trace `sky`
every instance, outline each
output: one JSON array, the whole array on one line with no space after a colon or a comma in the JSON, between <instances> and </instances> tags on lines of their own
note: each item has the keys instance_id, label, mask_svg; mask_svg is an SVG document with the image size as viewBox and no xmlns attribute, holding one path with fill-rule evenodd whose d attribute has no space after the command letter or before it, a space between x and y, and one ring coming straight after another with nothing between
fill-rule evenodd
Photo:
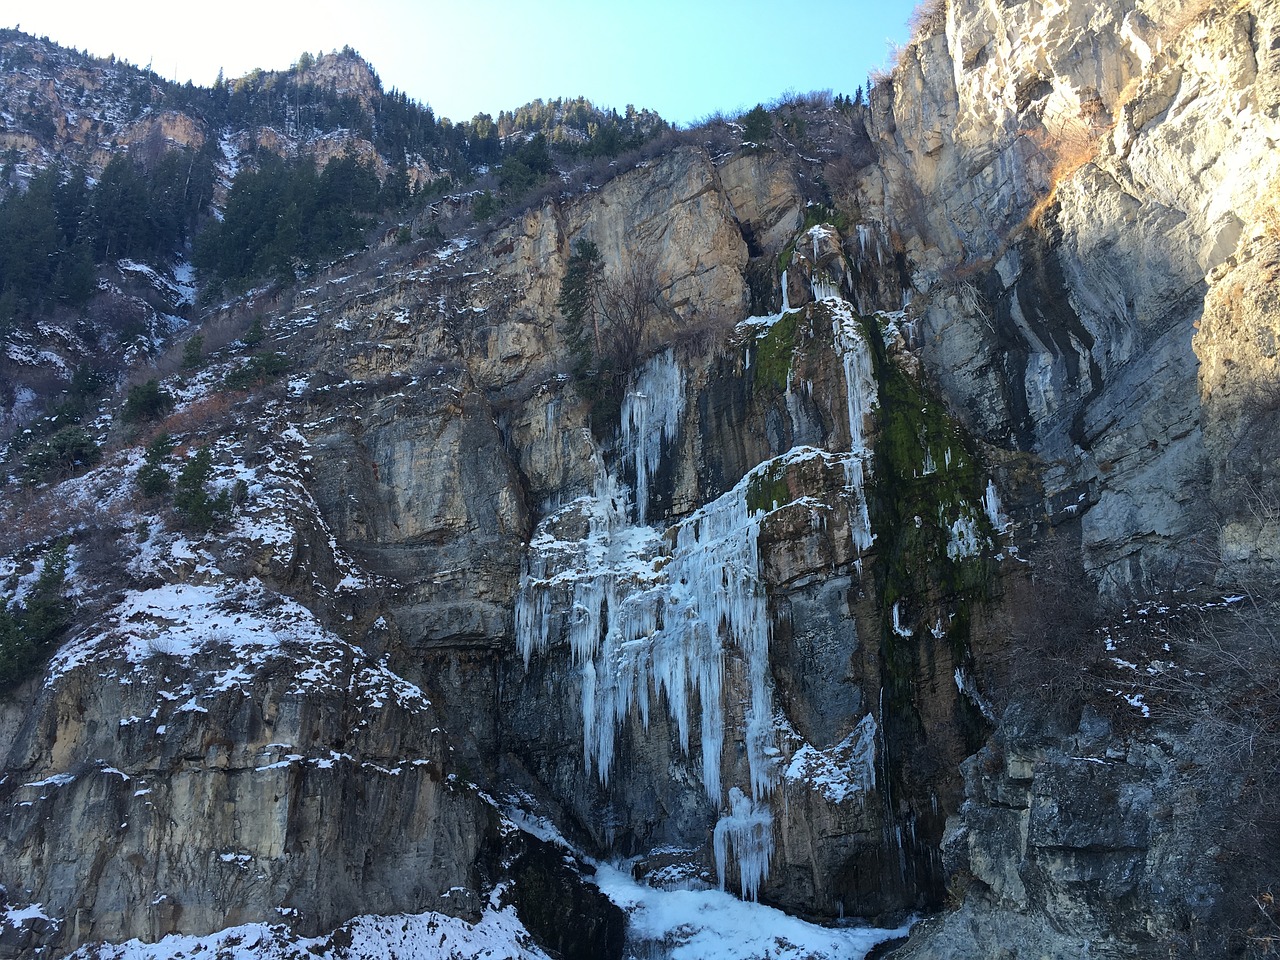
<instances>
[{"instance_id":1,"label":"sky","mask_svg":"<svg viewBox=\"0 0 1280 960\"><path fill-rule=\"evenodd\" d=\"M184 3L171 0L0 0L0 24L101 56L112 54L171 79L211 85L221 68L229 80L256 68L285 69L305 51L315 54L351 45L373 65L387 90L394 87L431 106L437 115L457 121L517 107L536 98L585 96L601 107L649 107L676 124L689 124L717 111L734 113L791 92L819 90L853 94L872 69L889 62L892 47L907 40L907 21L917 0L813 0L797 6L772 0L544 0L535 3L512 0L305 0L221 0L217 3Z\"/></svg>"}]
</instances>

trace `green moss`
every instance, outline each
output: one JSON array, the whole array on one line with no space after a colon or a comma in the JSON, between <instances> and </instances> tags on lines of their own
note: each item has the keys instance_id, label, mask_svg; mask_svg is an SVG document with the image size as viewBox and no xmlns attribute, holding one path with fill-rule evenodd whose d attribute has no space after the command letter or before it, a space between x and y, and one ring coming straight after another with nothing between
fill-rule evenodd
<instances>
[{"instance_id":1,"label":"green moss","mask_svg":"<svg viewBox=\"0 0 1280 960\"><path fill-rule=\"evenodd\" d=\"M821 224L831 224L842 236L848 233L853 225L848 215L830 206L819 203L812 203L805 208L804 231Z\"/></svg>"},{"instance_id":2,"label":"green moss","mask_svg":"<svg viewBox=\"0 0 1280 960\"><path fill-rule=\"evenodd\" d=\"M748 512L753 513L760 511L768 512L780 506L791 502L793 498L786 474L785 464L771 463L768 467L750 478L746 492L746 500Z\"/></svg>"},{"instance_id":3,"label":"green moss","mask_svg":"<svg viewBox=\"0 0 1280 960\"><path fill-rule=\"evenodd\" d=\"M904 622L921 606L947 613L942 619L943 636L957 665L969 659L970 610L989 598L993 563L985 550L974 556L950 557L947 551L953 524L964 515L972 521L980 538L993 539L994 533L981 506L986 480L970 441L946 412L942 403L887 358L880 323L867 317L862 323L872 349L879 388L880 409L875 468L869 496L872 522L882 560L878 567L882 624L882 645L887 693L899 708L909 712L913 686L920 672L925 646L921 637L903 638L892 629L894 604L900 604Z\"/></svg>"},{"instance_id":4,"label":"green moss","mask_svg":"<svg viewBox=\"0 0 1280 960\"><path fill-rule=\"evenodd\" d=\"M754 384L757 391L770 387L780 391L786 390L796 344L797 323L800 316L798 311L785 314L771 326L765 336L756 341L753 361L754 371Z\"/></svg>"},{"instance_id":5,"label":"green moss","mask_svg":"<svg viewBox=\"0 0 1280 960\"><path fill-rule=\"evenodd\" d=\"M787 245L779 255L778 260L778 269L779 275L789 269L795 250L795 246L794 241Z\"/></svg>"}]
</instances>

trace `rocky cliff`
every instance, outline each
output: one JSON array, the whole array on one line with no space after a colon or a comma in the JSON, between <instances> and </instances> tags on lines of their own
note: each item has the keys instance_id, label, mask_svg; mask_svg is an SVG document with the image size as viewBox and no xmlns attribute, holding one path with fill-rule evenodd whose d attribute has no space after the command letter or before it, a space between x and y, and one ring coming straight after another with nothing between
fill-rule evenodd
<instances>
[{"instance_id":1,"label":"rocky cliff","mask_svg":"<svg viewBox=\"0 0 1280 960\"><path fill-rule=\"evenodd\" d=\"M58 486L12 496L4 580L21 600L66 535L77 617L47 670L0 701L5 756L0 785L0 952L18 957L181 934L219 950L252 933L262 954L394 943L368 916L403 914L401 932L512 929L508 955L622 956L690 948L696 926L660 928L644 897L719 889L825 924L862 917L882 932L835 930L812 957L867 948L914 915L944 911L911 934L906 956L1223 956L1267 944L1245 903L1267 918L1270 837L1254 803L1275 738L1268 586L1275 559L1275 377L1277 4L951 3L932 6L896 68L856 111L793 103L807 142L726 150L708 130L583 193L566 194L446 243L380 247L299 285L208 312L210 326L257 312L288 372L234 393L226 378L252 362L236 340L201 369L165 380L180 402L164 425L179 445L165 470L207 445L228 514L208 531L192 528L170 501L138 499L143 449L120 431L104 464ZM585 240L597 251L605 285L643 277L646 313L631 367L610 413L575 367L560 294ZM1257 833L1250 856L1227 835L1236 822ZM1250 732L1249 746L1214 752L1205 745ZM1262 678L1232 672L1247 657L1263 665ZM781 934L758 955L790 956Z\"/></svg>"}]
</instances>

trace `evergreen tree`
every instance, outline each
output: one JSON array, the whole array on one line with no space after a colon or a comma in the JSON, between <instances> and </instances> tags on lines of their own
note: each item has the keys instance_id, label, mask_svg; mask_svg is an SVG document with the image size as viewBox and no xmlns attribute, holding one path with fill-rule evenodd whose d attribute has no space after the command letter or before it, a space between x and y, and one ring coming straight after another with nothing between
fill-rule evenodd
<instances>
[{"instance_id":1,"label":"evergreen tree","mask_svg":"<svg viewBox=\"0 0 1280 960\"><path fill-rule=\"evenodd\" d=\"M197 333L188 339L184 346L182 358L182 367L187 370L194 370L200 367L203 361L204 338L202 334Z\"/></svg>"},{"instance_id":2,"label":"evergreen tree","mask_svg":"<svg viewBox=\"0 0 1280 960\"><path fill-rule=\"evenodd\" d=\"M101 452L95 441L81 428L74 426L66 426L58 430L49 437L34 444L24 461L23 472L29 483L41 483L63 479L94 465L101 459Z\"/></svg>"},{"instance_id":3,"label":"evergreen tree","mask_svg":"<svg viewBox=\"0 0 1280 960\"><path fill-rule=\"evenodd\" d=\"M743 117L743 143L763 146L772 137L772 119L769 113L761 104L757 105Z\"/></svg>"},{"instance_id":4,"label":"evergreen tree","mask_svg":"<svg viewBox=\"0 0 1280 960\"><path fill-rule=\"evenodd\" d=\"M66 541L60 541L48 550L44 558L41 571L21 606L0 601L0 689L12 687L27 678L40 660L66 631L71 622L72 604L65 594L65 579L68 562Z\"/></svg>"},{"instance_id":5,"label":"evergreen tree","mask_svg":"<svg viewBox=\"0 0 1280 960\"><path fill-rule=\"evenodd\" d=\"M28 675L35 660L35 647L22 630L20 625L7 603L0 603L0 690L15 686Z\"/></svg>"},{"instance_id":6,"label":"evergreen tree","mask_svg":"<svg viewBox=\"0 0 1280 960\"><path fill-rule=\"evenodd\" d=\"M186 527L197 532L208 532L230 509L230 497L226 490L211 498L206 485L212 476L212 458L209 446L201 446L187 461L180 471L175 484L174 505Z\"/></svg>"},{"instance_id":7,"label":"evergreen tree","mask_svg":"<svg viewBox=\"0 0 1280 960\"><path fill-rule=\"evenodd\" d=\"M589 377L594 359L603 353L602 335L599 324L598 301L603 281L603 263L597 245L586 239L577 241L568 263L556 305L563 319L565 333L571 353L575 377L581 380Z\"/></svg>"},{"instance_id":8,"label":"evergreen tree","mask_svg":"<svg viewBox=\"0 0 1280 960\"><path fill-rule=\"evenodd\" d=\"M130 387L122 413L122 419L127 423L149 422L161 419L171 410L174 404L174 398L160 386L158 380L153 378L142 384Z\"/></svg>"},{"instance_id":9,"label":"evergreen tree","mask_svg":"<svg viewBox=\"0 0 1280 960\"><path fill-rule=\"evenodd\" d=\"M164 463L175 444L167 432L162 432L148 444L145 462L137 474L137 483L139 490L145 497L152 498L160 495L168 491L172 482Z\"/></svg>"},{"instance_id":10,"label":"evergreen tree","mask_svg":"<svg viewBox=\"0 0 1280 960\"><path fill-rule=\"evenodd\" d=\"M39 576L23 603L20 618L21 629L38 652L50 645L68 628L71 617L71 603L64 594L65 578L68 562L66 541L60 541L46 553Z\"/></svg>"}]
</instances>

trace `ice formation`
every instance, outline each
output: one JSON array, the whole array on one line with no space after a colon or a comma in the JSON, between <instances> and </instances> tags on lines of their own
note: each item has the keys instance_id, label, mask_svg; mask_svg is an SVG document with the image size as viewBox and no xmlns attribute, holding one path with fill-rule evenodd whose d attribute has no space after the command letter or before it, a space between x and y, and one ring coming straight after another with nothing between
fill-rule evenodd
<instances>
[{"instance_id":1,"label":"ice formation","mask_svg":"<svg viewBox=\"0 0 1280 960\"><path fill-rule=\"evenodd\" d=\"M960 514L950 526L950 533L947 546L947 554L950 559L957 560L973 557L980 554L985 540L978 528L976 518L970 514L967 504L962 503Z\"/></svg>"},{"instance_id":2,"label":"ice formation","mask_svg":"<svg viewBox=\"0 0 1280 960\"><path fill-rule=\"evenodd\" d=\"M685 755L692 755L695 723L705 791L722 812L713 835L721 886L730 856L736 863L743 896L753 899L768 873L773 823L768 801L781 776L769 661L770 622L757 542L765 511L748 508L748 488L777 468L814 456L840 460L845 472L853 544L860 554L873 542L864 489L872 460L865 433L878 396L869 346L851 306L839 299L826 299L833 318L833 335L846 378L850 450L841 454L801 446L754 468L732 489L686 517L664 535L648 524L651 483L685 415L685 380L671 352L655 357L637 376L623 403L621 453L635 477L635 497L614 469L599 461L595 489L542 520L529 546L516 607L516 638L525 661L563 637L580 672L585 765L608 783L619 730L634 712L647 727L655 697L662 698ZM851 764L844 778L826 776L823 782L842 796L873 785L875 721L869 716L845 741L823 754L811 748L787 772ZM726 736L731 726L746 755L746 782L722 785ZM727 695L726 678L741 679L746 694L741 701ZM784 273L782 313L789 310Z\"/></svg>"},{"instance_id":3,"label":"ice formation","mask_svg":"<svg viewBox=\"0 0 1280 960\"><path fill-rule=\"evenodd\" d=\"M621 414L622 432L622 448L633 461L636 480L635 509L637 522L644 524L647 517L650 478L659 470L663 449L675 438L685 409L684 379L672 351L668 350L649 361L639 373L633 386L624 397Z\"/></svg>"},{"instance_id":4,"label":"ice formation","mask_svg":"<svg viewBox=\"0 0 1280 960\"><path fill-rule=\"evenodd\" d=\"M729 790L730 812L720 818L714 830L713 845L720 888L725 886L728 857L731 851L738 866L741 894L744 899L755 900L761 883L767 878L773 845L773 817L766 805L757 804L735 786Z\"/></svg>"},{"instance_id":5,"label":"ice formation","mask_svg":"<svg viewBox=\"0 0 1280 960\"><path fill-rule=\"evenodd\" d=\"M842 301L829 302L833 315L833 335L842 360L846 381L847 414L851 441L846 466L846 474L850 495L856 502L856 514L851 510L850 525L854 545L860 554L872 545L873 539L864 488L865 480L870 473L871 453L867 446L865 434L867 418L878 404L878 391L869 347L860 325L849 304Z\"/></svg>"},{"instance_id":6,"label":"ice formation","mask_svg":"<svg viewBox=\"0 0 1280 960\"><path fill-rule=\"evenodd\" d=\"M684 750L690 750L692 696L701 704L700 735L705 790L717 803L721 798L720 769L725 726L723 691L726 640L740 652L751 694L743 721L753 798L765 795L774 782L772 708L768 685L768 617L756 546L761 514L748 512L745 489L760 467L732 489L676 526L673 547L666 548L657 530L629 522L626 489L605 471L593 497L582 498L544 522L531 543L516 611L516 636L526 662L557 634L559 609L575 662L581 666L585 761L606 783L612 762L616 729L636 706L647 725L652 691L663 694ZM588 533L578 541L557 537L559 528L580 526L585 519Z\"/></svg>"},{"instance_id":7,"label":"ice formation","mask_svg":"<svg viewBox=\"0 0 1280 960\"><path fill-rule=\"evenodd\" d=\"M1003 534L1012 523L1003 515L1001 502L993 480L989 479L983 500L984 509L994 529Z\"/></svg>"}]
</instances>

